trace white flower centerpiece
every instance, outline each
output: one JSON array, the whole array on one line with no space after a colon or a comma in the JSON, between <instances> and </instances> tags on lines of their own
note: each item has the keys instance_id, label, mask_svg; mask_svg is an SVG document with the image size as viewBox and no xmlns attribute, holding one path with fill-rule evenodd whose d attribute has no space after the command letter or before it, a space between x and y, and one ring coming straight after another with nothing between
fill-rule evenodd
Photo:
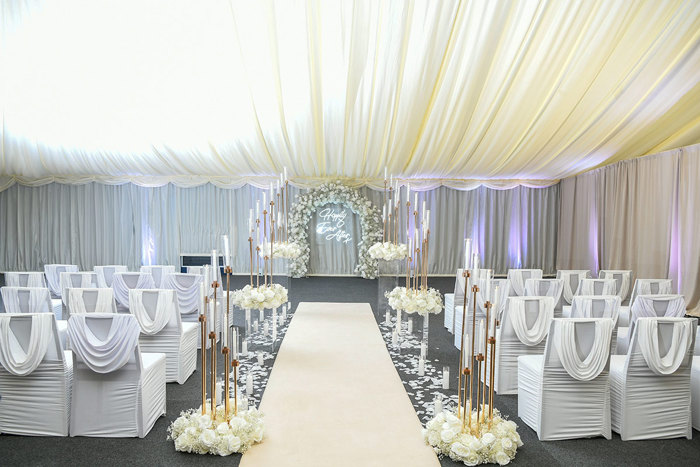
<instances>
[{"instance_id":1,"label":"white flower centerpiece","mask_svg":"<svg viewBox=\"0 0 700 467\"><path fill-rule=\"evenodd\" d=\"M303 277L307 274L310 255L308 225L316 209L328 204L342 204L359 216L361 227L361 238L357 245L358 249L358 263L354 272L364 278L375 279L377 272L377 261L368 254L369 246L382 238L382 225L380 213L373 203L358 191L339 182L335 182L325 183L297 197L291 211L291 218L289 230L290 240L298 245L301 251L300 255L292 261L290 271L293 277Z\"/></svg>"},{"instance_id":2,"label":"white flower centerpiece","mask_svg":"<svg viewBox=\"0 0 700 467\"><path fill-rule=\"evenodd\" d=\"M274 283L267 285L262 285L258 287L247 285L241 289L232 292L232 301L233 305L243 309L255 309L260 310L277 308L288 302L288 292L286 288L279 284Z\"/></svg>"},{"instance_id":3,"label":"white flower centerpiece","mask_svg":"<svg viewBox=\"0 0 700 467\"><path fill-rule=\"evenodd\" d=\"M440 457L446 456L455 461L462 462L469 466L487 463L505 465L515 458L517 448L523 444L517 430L517 425L512 421L504 419L498 410L494 408L493 419L489 425L488 419L480 424L480 430L476 432L477 418L477 412L473 411L471 415L471 425L474 430L462 430L462 420L454 413L450 411L444 411L438 414L426 424L423 434L424 439Z\"/></svg>"},{"instance_id":4,"label":"white flower centerpiece","mask_svg":"<svg viewBox=\"0 0 700 467\"><path fill-rule=\"evenodd\" d=\"M296 242L275 242L274 245L268 242L267 242L260 246L260 252L259 254L261 258L270 257L274 254L274 258L295 259L299 257L302 253L301 247Z\"/></svg>"},{"instance_id":5,"label":"white flower centerpiece","mask_svg":"<svg viewBox=\"0 0 700 467\"><path fill-rule=\"evenodd\" d=\"M263 414L254 408L243 410L239 409L234 415L233 400L230 400L229 421L226 421L224 405L217 406L215 419L213 422L209 413L202 415L201 408L184 411L171 425L168 429L168 439L173 440L177 451L192 453L225 456L235 453L243 453L253 445L262 441L264 432Z\"/></svg>"},{"instance_id":6,"label":"white flower centerpiece","mask_svg":"<svg viewBox=\"0 0 700 467\"><path fill-rule=\"evenodd\" d=\"M418 289L414 289L403 287L396 287L391 291L384 294L388 299L389 304L395 311L403 311L407 313L417 313L422 316L430 314L437 314L441 312L443 308L443 302L441 294L435 288Z\"/></svg>"},{"instance_id":7,"label":"white flower centerpiece","mask_svg":"<svg viewBox=\"0 0 700 467\"><path fill-rule=\"evenodd\" d=\"M382 242L378 242L369 247L369 255L374 259L381 259L387 261L392 261L405 259L408 253L408 249L406 244L400 243Z\"/></svg>"}]
</instances>

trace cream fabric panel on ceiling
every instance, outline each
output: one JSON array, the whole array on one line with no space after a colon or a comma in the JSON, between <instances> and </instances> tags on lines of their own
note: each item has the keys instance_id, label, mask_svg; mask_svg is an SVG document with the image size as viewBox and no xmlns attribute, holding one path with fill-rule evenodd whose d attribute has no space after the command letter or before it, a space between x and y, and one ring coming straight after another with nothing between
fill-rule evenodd
<instances>
[{"instance_id":1,"label":"cream fabric panel on ceiling","mask_svg":"<svg viewBox=\"0 0 700 467\"><path fill-rule=\"evenodd\" d=\"M441 185L470 190L484 184L493 188L546 185L602 164L700 142L700 2L694 1L410 1L191 1L177 0L83 2L8 1L0 3L0 102L3 124L0 128L0 191L17 182L27 184L100 182L192 186L210 182L221 187L262 186L286 165L296 185L306 187L329 178L344 177L350 184L380 187L384 167L426 190Z\"/></svg>"}]
</instances>

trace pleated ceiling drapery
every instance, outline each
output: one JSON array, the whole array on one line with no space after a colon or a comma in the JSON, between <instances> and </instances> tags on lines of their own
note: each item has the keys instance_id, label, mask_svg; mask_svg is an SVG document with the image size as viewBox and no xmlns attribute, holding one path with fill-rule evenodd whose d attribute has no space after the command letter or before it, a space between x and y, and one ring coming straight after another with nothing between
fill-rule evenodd
<instances>
[{"instance_id":1,"label":"pleated ceiling drapery","mask_svg":"<svg viewBox=\"0 0 700 467\"><path fill-rule=\"evenodd\" d=\"M636 278L671 278L675 289L685 296L689 311L700 316L700 244L697 239L700 228L700 217L697 213L700 205L700 145L694 145L652 156L616 163L560 182L560 212L556 269L591 269L594 273L601 269L632 269Z\"/></svg>"},{"instance_id":2,"label":"pleated ceiling drapery","mask_svg":"<svg viewBox=\"0 0 700 467\"><path fill-rule=\"evenodd\" d=\"M380 187L384 167L423 190L443 185L466 190L478 187L546 186L599 165L700 142L700 1L563 0L519 1L333 1L151 0L89 1L8 1L0 2L0 113L0 191L17 182L27 184L104 182L159 186L170 182L182 187L211 183L220 187L263 186L286 165L294 184L303 188L339 176L352 185Z\"/></svg>"}]
</instances>

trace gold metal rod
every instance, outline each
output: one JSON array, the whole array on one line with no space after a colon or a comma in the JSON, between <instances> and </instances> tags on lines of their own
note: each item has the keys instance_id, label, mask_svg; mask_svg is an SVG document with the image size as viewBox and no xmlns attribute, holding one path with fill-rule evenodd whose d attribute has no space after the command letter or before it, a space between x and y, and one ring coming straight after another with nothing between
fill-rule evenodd
<instances>
[{"instance_id":1,"label":"gold metal rod","mask_svg":"<svg viewBox=\"0 0 700 467\"><path fill-rule=\"evenodd\" d=\"M462 419L462 432L464 432L467 424L467 414L469 414L469 426L471 429L471 405L467 411L466 398L466 390L467 386L466 381L470 376L471 370L465 367L459 376L459 381L461 385L462 376L464 375L465 380L464 391L464 403L461 407ZM459 404L457 414L459 417L460 411ZM460 392L459 397L461 400L462 395Z\"/></svg>"},{"instance_id":2,"label":"gold metal rod","mask_svg":"<svg viewBox=\"0 0 700 467\"><path fill-rule=\"evenodd\" d=\"M210 393L211 417L213 422L217 421L216 420L216 333L213 331L209 333L211 345L211 370ZM214 322L214 327L216 326Z\"/></svg>"},{"instance_id":3,"label":"gold metal rod","mask_svg":"<svg viewBox=\"0 0 700 467\"><path fill-rule=\"evenodd\" d=\"M252 288L253 284L253 243L252 236L249 236L248 242L249 240L250 258L250 285Z\"/></svg>"},{"instance_id":4,"label":"gold metal rod","mask_svg":"<svg viewBox=\"0 0 700 467\"><path fill-rule=\"evenodd\" d=\"M496 340L494 336L489 339L489 344L491 349L490 366L489 391L489 409L488 413L489 419L489 426L490 428L493 420L494 389L495 367L495 346ZM494 332L495 335L495 329Z\"/></svg>"},{"instance_id":5,"label":"gold metal rod","mask_svg":"<svg viewBox=\"0 0 700 467\"><path fill-rule=\"evenodd\" d=\"M237 415L237 392L238 394L237 387L237 369L239 365L239 361L235 358L232 362L233 369L234 373L234 415L238 416Z\"/></svg>"},{"instance_id":6,"label":"gold metal rod","mask_svg":"<svg viewBox=\"0 0 700 467\"><path fill-rule=\"evenodd\" d=\"M485 407L487 395L487 380L488 358L488 349L489 325L491 305L490 301L487 300L485 304L486 310L486 321L485 325L484 346L484 366L483 379L482 410L482 417L486 417L486 409Z\"/></svg>"},{"instance_id":7,"label":"gold metal rod","mask_svg":"<svg viewBox=\"0 0 700 467\"><path fill-rule=\"evenodd\" d=\"M206 323L206 304L209 298L205 297L205 308L199 316L199 320L201 332L201 382L202 404L202 415L206 414Z\"/></svg>"},{"instance_id":8,"label":"gold metal rod","mask_svg":"<svg viewBox=\"0 0 700 467\"><path fill-rule=\"evenodd\" d=\"M222 353L224 356L224 365L225 369L224 380L224 399L225 415L225 419L227 422L230 421L229 410L230 410L229 401L230 388L229 383L229 370L230 366L225 362L228 362L229 356L229 347L222 347Z\"/></svg>"},{"instance_id":9,"label":"gold metal rod","mask_svg":"<svg viewBox=\"0 0 700 467\"><path fill-rule=\"evenodd\" d=\"M285 213L284 211L285 219L285 223L284 227L285 231L285 237L287 244L289 241L288 218L288 206L289 199L288 184L289 184L288 180L285 180L285 185L286 199L284 203Z\"/></svg>"},{"instance_id":10,"label":"gold metal rod","mask_svg":"<svg viewBox=\"0 0 700 467\"><path fill-rule=\"evenodd\" d=\"M477 387L476 402L477 414L476 425L477 423L476 430L477 430L476 434L479 435L480 433L480 406L479 401L481 397L480 391L481 387L480 382L481 372L481 368L482 362L484 358L482 354L478 354L476 358L477 362Z\"/></svg>"},{"instance_id":11,"label":"gold metal rod","mask_svg":"<svg viewBox=\"0 0 700 467\"><path fill-rule=\"evenodd\" d=\"M470 336L471 340L471 351L470 356L471 362L472 374L469 381L469 400L470 414L472 407L472 399L474 394L473 389L473 383L474 379L473 370L475 354L475 334L476 312L476 307L477 293L479 289L476 284L472 286L473 298L473 306L472 327L472 331ZM478 399L477 401L477 407L478 405ZM478 389L478 382L477 387Z\"/></svg>"},{"instance_id":12,"label":"gold metal rod","mask_svg":"<svg viewBox=\"0 0 700 467\"><path fill-rule=\"evenodd\" d=\"M461 336L460 355L459 364L460 376L458 380L458 414L460 407L466 406L466 398L462 404L461 384L462 378L461 373L464 367L464 361L463 357L464 353L465 327L466 321L467 299L467 281L470 274L468 270L463 271L463 277L465 278L464 295L463 312L462 323ZM453 322L453 331L455 326Z\"/></svg>"}]
</instances>

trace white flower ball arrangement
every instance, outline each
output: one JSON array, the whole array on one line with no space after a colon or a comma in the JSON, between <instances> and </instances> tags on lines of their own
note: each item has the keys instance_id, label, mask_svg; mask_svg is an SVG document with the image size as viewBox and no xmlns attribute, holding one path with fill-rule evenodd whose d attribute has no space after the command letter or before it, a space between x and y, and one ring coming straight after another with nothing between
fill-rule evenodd
<instances>
[{"instance_id":1,"label":"white flower ball arrangement","mask_svg":"<svg viewBox=\"0 0 700 467\"><path fill-rule=\"evenodd\" d=\"M357 190L336 181L323 184L297 197L295 203L292 207L289 229L290 240L298 245L301 251L299 256L293 260L290 266L290 272L293 277L303 277L307 274L310 254L308 231L308 225L314 212L319 208L329 204L343 204L360 217L361 231L361 238L357 245L358 249L358 263L354 272L364 278L373 279L377 274L377 262L368 254L369 246L382 238L382 225L380 213L370 200Z\"/></svg>"},{"instance_id":2,"label":"white flower ball arrangement","mask_svg":"<svg viewBox=\"0 0 700 467\"><path fill-rule=\"evenodd\" d=\"M266 243L260 246L260 257L264 258L265 256L269 257L273 253L275 258L296 259L302 254L302 250L300 246L294 242L275 242L274 245L270 243Z\"/></svg>"},{"instance_id":3,"label":"white flower ball arrangement","mask_svg":"<svg viewBox=\"0 0 700 467\"><path fill-rule=\"evenodd\" d=\"M241 289L237 290L232 293L232 299L233 305L243 309L255 309L260 310L277 308L288 301L288 292L286 288L279 284L272 284L255 287L248 285Z\"/></svg>"},{"instance_id":4,"label":"white flower ball arrangement","mask_svg":"<svg viewBox=\"0 0 700 467\"><path fill-rule=\"evenodd\" d=\"M481 422L479 433L462 432L462 420L454 413L446 410L438 414L426 424L423 434L424 439L434 450L440 456L446 456L455 461L462 462L469 466L487 463L505 465L515 458L517 448L523 444L517 430L517 425L512 421L502 418L499 411L494 408L493 420L489 428L489 421ZM476 427L477 411L472 411L472 427Z\"/></svg>"},{"instance_id":5,"label":"white flower ball arrangement","mask_svg":"<svg viewBox=\"0 0 700 467\"><path fill-rule=\"evenodd\" d=\"M406 258L408 251L406 244L396 244L389 242L378 242L369 247L369 253L372 258L377 259L382 259L387 261L400 260Z\"/></svg>"},{"instance_id":6,"label":"white flower ball arrangement","mask_svg":"<svg viewBox=\"0 0 700 467\"><path fill-rule=\"evenodd\" d=\"M384 293L390 306L395 310L399 310L409 313L417 313L423 316L430 314L437 314L441 312L443 308L443 302L441 294L436 289L432 288L414 290L403 287L395 287L392 291Z\"/></svg>"},{"instance_id":7,"label":"white flower ball arrangement","mask_svg":"<svg viewBox=\"0 0 700 467\"><path fill-rule=\"evenodd\" d=\"M168 429L168 439L173 440L177 451L192 453L225 456L235 453L243 453L254 444L259 443L263 440L264 431L263 414L256 409L239 410L237 415L233 415L233 400L230 400L230 422L225 421L224 413L225 409L223 405L217 407L217 412L214 422L209 414L201 415L201 408L184 411L171 425Z\"/></svg>"}]
</instances>

